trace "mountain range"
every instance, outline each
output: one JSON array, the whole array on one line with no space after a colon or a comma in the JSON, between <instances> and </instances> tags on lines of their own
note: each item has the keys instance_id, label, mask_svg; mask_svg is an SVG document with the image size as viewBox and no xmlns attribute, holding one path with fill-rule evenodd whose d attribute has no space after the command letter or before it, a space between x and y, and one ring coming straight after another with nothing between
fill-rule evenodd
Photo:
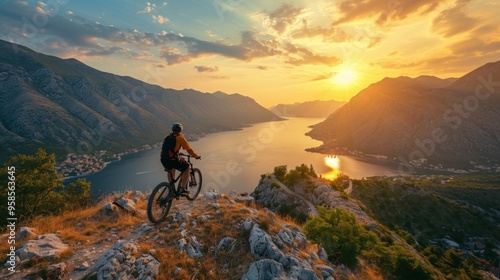
<instances>
[{"instance_id":1,"label":"mountain range","mask_svg":"<svg viewBox=\"0 0 500 280\"><path fill-rule=\"evenodd\" d=\"M344 105L346 102L330 100L326 101L314 100L316 101L311 101L299 103L289 104L279 104L268 109L277 115L283 117L293 117L316 118L326 118L333 112Z\"/></svg>"},{"instance_id":2,"label":"mountain range","mask_svg":"<svg viewBox=\"0 0 500 280\"><path fill-rule=\"evenodd\" d=\"M487 164L498 161L500 154L500 61L482 66L458 79L441 79L431 76L386 78L365 88L340 109L334 112L324 121L315 125L308 135L323 141L323 145L312 150L327 153L336 153L342 148L360 151L367 154L386 155L402 164L425 163L440 163L461 166L470 162Z\"/></svg>"},{"instance_id":3,"label":"mountain range","mask_svg":"<svg viewBox=\"0 0 500 280\"><path fill-rule=\"evenodd\" d=\"M228 94L221 92L205 93L190 89L179 90L164 88L129 77L102 72L90 67L75 59L63 59L38 53L26 47L0 40L0 100L2 107L0 114L0 142L4 150L3 157L22 152L30 151L42 146L52 152L63 154L71 152L88 152L105 149L119 151L159 142L170 129L173 122L183 123L187 133L200 135L209 132L239 129L254 123L281 119L258 104L253 99L237 94Z\"/></svg>"}]
</instances>

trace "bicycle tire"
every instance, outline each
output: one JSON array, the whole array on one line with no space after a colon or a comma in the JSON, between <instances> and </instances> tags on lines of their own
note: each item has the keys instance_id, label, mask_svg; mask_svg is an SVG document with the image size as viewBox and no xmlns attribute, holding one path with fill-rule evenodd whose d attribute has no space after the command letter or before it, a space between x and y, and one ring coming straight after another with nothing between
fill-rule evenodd
<instances>
[{"instance_id":1,"label":"bicycle tire","mask_svg":"<svg viewBox=\"0 0 500 280\"><path fill-rule=\"evenodd\" d=\"M191 201L197 198L201 190L202 184L202 176L201 171L197 168L193 168L191 172L188 187L189 194L185 197Z\"/></svg>"},{"instance_id":2,"label":"bicycle tire","mask_svg":"<svg viewBox=\"0 0 500 280\"><path fill-rule=\"evenodd\" d=\"M170 209L172 204L173 192L170 184L166 182L162 182L155 187L152 192L150 196L148 201L147 212L148 218L152 223L156 224L164 221Z\"/></svg>"}]
</instances>

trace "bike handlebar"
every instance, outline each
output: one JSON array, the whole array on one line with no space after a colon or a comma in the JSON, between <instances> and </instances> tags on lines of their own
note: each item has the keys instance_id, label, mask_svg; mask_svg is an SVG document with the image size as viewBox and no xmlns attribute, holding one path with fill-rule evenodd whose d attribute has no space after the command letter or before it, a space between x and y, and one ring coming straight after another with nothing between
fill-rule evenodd
<instances>
[{"instance_id":1,"label":"bike handlebar","mask_svg":"<svg viewBox=\"0 0 500 280\"><path fill-rule=\"evenodd\" d=\"M199 159L197 160L201 159L201 156L200 156L197 158L191 155L182 153L179 153L180 156L189 157L187 158L194 157L195 159Z\"/></svg>"}]
</instances>

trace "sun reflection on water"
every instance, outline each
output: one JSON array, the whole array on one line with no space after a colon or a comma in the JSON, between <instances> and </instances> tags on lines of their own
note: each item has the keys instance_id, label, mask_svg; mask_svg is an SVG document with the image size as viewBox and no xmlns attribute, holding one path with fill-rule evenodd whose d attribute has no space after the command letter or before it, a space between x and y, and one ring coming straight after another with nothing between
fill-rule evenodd
<instances>
[{"instance_id":1,"label":"sun reflection on water","mask_svg":"<svg viewBox=\"0 0 500 280\"><path fill-rule=\"evenodd\" d=\"M340 166L340 158L336 156L326 156L324 159L325 164L332 169L332 170L324 174L323 173L323 177L329 180L333 180L337 178L341 175Z\"/></svg>"}]
</instances>

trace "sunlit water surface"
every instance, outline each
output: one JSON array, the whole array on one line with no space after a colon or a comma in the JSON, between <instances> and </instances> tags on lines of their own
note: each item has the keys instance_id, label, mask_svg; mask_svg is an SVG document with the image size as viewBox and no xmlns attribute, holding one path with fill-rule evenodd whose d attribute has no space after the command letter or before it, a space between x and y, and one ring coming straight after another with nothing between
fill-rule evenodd
<instances>
[{"instance_id":1,"label":"sunlit water surface","mask_svg":"<svg viewBox=\"0 0 500 280\"><path fill-rule=\"evenodd\" d=\"M209 189L214 189L224 193L234 190L241 192L252 192L257 185L261 174L272 173L275 166L286 165L290 169L301 164L313 165L315 171L323 177L333 179L342 172L352 178L359 178L380 175L396 175L398 171L394 168L367 163L346 156L328 155L306 152L306 148L319 146L321 142L304 135L311 129L307 127L320 122L324 119L308 118L292 118L285 121L281 121L262 123L237 131L231 131L212 134L190 144L202 156L202 160L194 162L195 166L201 169L203 176L203 192ZM151 190L158 183L167 179L159 160L160 149L154 149L124 156L121 160L110 164L100 172L86 176L87 180L92 182L92 191L94 196L118 190Z\"/></svg>"}]
</instances>

